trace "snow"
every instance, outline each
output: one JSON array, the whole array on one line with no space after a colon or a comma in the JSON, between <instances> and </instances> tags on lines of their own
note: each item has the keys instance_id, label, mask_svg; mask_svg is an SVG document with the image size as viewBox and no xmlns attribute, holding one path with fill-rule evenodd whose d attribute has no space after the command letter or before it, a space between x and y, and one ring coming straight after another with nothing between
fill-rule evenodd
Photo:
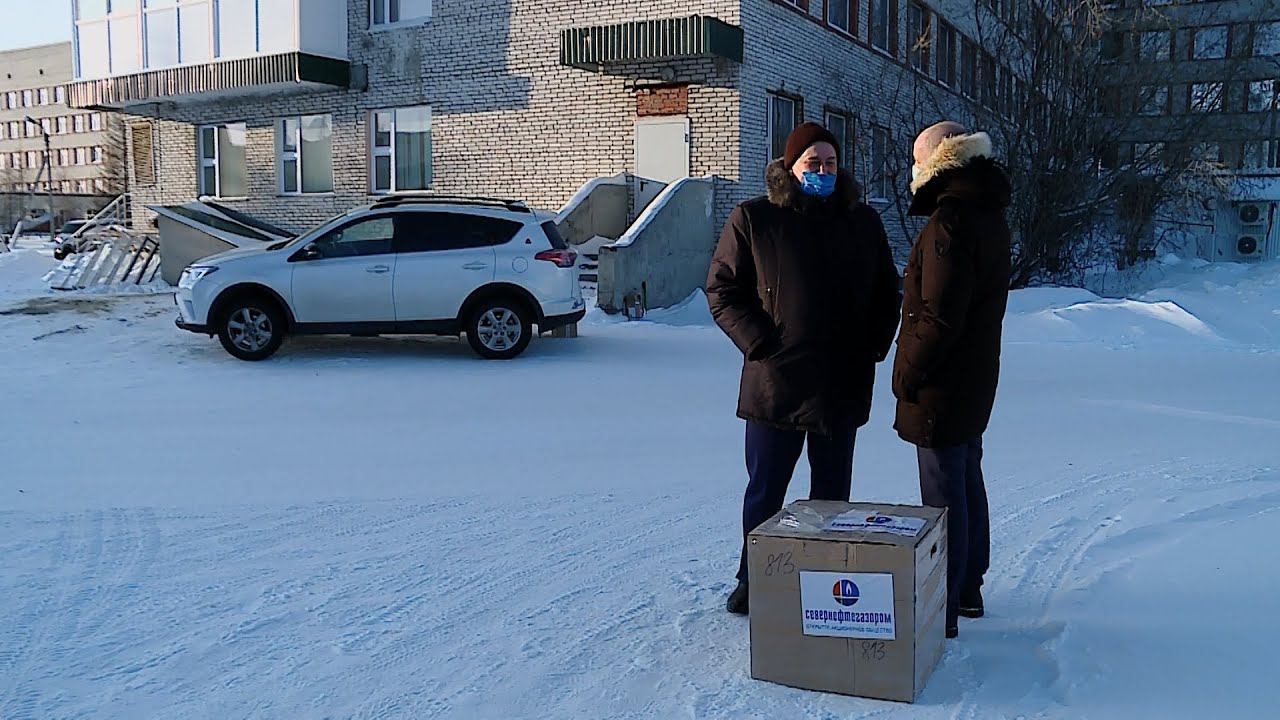
<instances>
[{"instance_id":1,"label":"snow","mask_svg":"<svg viewBox=\"0 0 1280 720\"><path fill-rule=\"evenodd\" d=\"M733 417L740 359L711 322L701 297L634 323L592 312L576 340L540 339L515 363L484 363L454 340L317 338L289 341L276 359L258 365L235 361L212 340L175 330L171 297L54 295L38 280L55 262L42 252L0 254L0 703L2 718L428 718L1169 717L1268 716L1280 698L1274 677L1280 568L1268 555L1279 517L1280 266L1161 266L1159 282L1111 300L1072 288L1019 291L1011 299L998 410L984 444L995 541L984 620L966 621L915 706L799 691L749 679L747 622L722 611L738 552L742 425ZM918 502L913 451L894 436L887 368L880 368L872 422L859 433L853 494L864 501ZM804 496L809 474L802 462L790 497Z\"/></svg>"}]
</instances>

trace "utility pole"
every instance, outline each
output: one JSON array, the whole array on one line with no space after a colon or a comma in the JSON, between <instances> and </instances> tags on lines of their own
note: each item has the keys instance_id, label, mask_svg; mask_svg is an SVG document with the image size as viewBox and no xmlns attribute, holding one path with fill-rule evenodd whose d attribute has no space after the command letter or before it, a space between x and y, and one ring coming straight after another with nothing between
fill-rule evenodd
<instances>
[{"instance_id":1,"label":"utility pole","mask_svg":"<svg viewBox=\"0 0 1280 720\"><path fill-rule=\"evenodd\" d=\"M30 116L25 116L26 122L35 126L39 129L43 137L45 149L44 149L42 165L34 183L30 188L30 194L34 202L35 190L43 177L46 183L45 190L47 205L49 229L49 238L50 244L54 243L56 230L54 226L54 204L52 190L53 186L51 146L51 137L41 124Z\"/></svg>"}]
</instances>

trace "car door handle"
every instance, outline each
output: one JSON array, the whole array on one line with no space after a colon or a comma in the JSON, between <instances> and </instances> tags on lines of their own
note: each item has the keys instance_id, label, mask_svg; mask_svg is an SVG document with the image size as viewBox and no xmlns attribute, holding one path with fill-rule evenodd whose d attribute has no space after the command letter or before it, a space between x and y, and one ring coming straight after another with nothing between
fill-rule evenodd
<instances>
[{"instance_id":1,"label":"car door handle","mask_svg":"<svg viewBox=\"0 0 1280 720\"><path fill-rule=\"evenodd\" d=\"M486 263L480 262L473 262L462 266L463 269L472 270L483 270L488 268L490 266Z\"/></svg>"},{"instance_id":2,"label":"car door handle","mask_svg":"<svg viewBox=\"0 0 1280 720\"><path fill-rule=\"evenodd\" d=\"M390 271L390 267L385 265L377 265L366 268L366 271L370 273L382 274Z\"/></svg>"}]
</instances>

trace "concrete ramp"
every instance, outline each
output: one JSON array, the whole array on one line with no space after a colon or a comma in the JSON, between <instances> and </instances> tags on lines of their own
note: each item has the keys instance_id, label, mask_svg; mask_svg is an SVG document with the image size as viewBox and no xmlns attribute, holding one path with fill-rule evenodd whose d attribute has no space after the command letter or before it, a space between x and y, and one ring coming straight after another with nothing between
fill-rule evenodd
<instances>
[{"instance_id":1,"label":"concrete ramp","mask_svg":"<svg viewBox=\"0 0 1280 720\"><path fill-rule=\"evenodd\" d=\"M679 179L666 187L617 241L600 247L598 305L608 313L617 313L638 306L643 310L675 306L704 285L715 243L714 213L714 183L712 177Z\"/></svg>"}]
</instances>

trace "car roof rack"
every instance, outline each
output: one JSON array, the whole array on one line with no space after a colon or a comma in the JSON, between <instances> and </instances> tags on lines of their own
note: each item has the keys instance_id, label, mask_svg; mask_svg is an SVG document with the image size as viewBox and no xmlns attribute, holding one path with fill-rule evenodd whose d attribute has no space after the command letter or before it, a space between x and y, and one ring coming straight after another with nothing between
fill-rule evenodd
<instances>
[{"instance_id":1,"label":"car roof rack","mask_svg":"<svg viewBox=\"0 0 1280 720\"><path fill-rule=\"evenodd\" d=\"M407 205L423 205L438 204L483 206L504 208L510 211L532 213L523 201L509 199L474 196L427 194L397 194L387 196L376 201L372 206L379 209Z\"/></svg>"}]
</instances>

